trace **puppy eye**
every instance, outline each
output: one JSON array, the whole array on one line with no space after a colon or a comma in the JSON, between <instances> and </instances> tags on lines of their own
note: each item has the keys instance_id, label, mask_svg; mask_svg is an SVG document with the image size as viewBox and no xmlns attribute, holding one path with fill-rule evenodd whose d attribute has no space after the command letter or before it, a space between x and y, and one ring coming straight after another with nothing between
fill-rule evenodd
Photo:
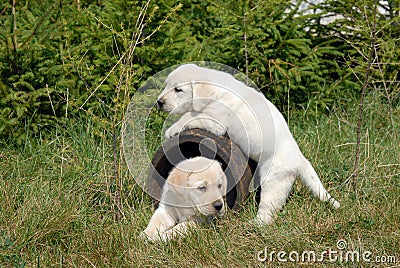
<instances>
[{"instance_id":1,"label":"puppy eye","mask_svg":"<svg viewBox=\"0 0 400 268\"><path fill-rule=\"evenodd\" d=\"M222 188L222 184L218 184L218 189L221 189Z\"/></svg>"},{"instance_id":2,"label":"puppy eye","mask_svg":"<svg viewBox=\"0 0 400 268\"><path fill-rule=\"evenodd\" d=\"M199 186L197 189L202 192L205 192L206 190L206 186Z\"/></svg>"},{"instance_id":3,"label":"puppy eye","mask_svg":"<svg viewBox=\"0 0 400 268\"><path fill-rule=\"evenodd\" d=\"M182 92L182 89L177 87L176 88L175 86L174 91L178 93L178 92Z\"/></svg>"}]
</instances>

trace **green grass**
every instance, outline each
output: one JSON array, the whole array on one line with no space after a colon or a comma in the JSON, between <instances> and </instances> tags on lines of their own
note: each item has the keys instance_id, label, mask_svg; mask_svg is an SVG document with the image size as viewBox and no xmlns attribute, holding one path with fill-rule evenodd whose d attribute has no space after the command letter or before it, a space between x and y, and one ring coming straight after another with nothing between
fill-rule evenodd
<instances>
[{"instance_id":1,"label":"green grass","mask_svg":"<svg viewBox=\"0 0 400 268\"><path fill-rule=\"evenodd\" d=\"M0 142L0 267L247 267L310 266L310 263L279 263L276 254L273 262L259 263L256 256L260 250L296 252L313 251L319 254L328 249L337 250L336 244L341 238L347 242L346 250L362 252L369 251L375 256L396 256L396 263L372 263L378 267L395 267L400 265L400 198L399 127L400 107L394 108L396 133L391 127L386 105L374 96L369 96L366 105L361 151L360 172L357 184L357 196L348 182L353 168L355 141L355 125L358 108L356 104L343 108L338 108L329 115L309 116L302 111L290 114L290 127L304 153L311 161L332 195L341 202L342 208L337 211L313 198L298 181L286 205L274 224L259 228L248 223L255 215L257 209L252 195L242 210L237 212L229 211L227 215L209 227L201 227L189 236L169 243L156 244L146 243L137 239L139 232L145 228L152 213L151 199L136 185L123 162L120 166L123 217L120 221L115 221L114 192L112 139L107 133L96 128L94 124L86 122L58 129L58 133L41 137L29 137L23 146L7 145L6 141ZM373 265L368 263L338 262L312 263L318 267L367 267Z\"/></svg>"}]
</instances>

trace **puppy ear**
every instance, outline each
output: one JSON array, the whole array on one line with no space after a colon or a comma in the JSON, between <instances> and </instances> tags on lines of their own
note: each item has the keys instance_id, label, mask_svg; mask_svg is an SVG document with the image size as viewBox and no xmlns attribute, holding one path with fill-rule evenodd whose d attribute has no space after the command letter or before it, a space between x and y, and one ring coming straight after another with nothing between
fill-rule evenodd
<instances>
[{"instance_id":1,"label":"puppy ear","mask_svg":"<svg viewBox=\"0 0 400 268\"><path fill-rule=\"evenodd\" d=\"M163 187L163 190L161 200L164 204L167 204L173 206L187 206L191 204L187 204L188 200L187 181L190 174L181 170L175 167L170 173Z\"/></svg>"},{"instance_id":2,"label":"puppy ear","mask_svg":"<svg viewBox=\"0 0 400 268\"><path fill-rule=\"evenodd\" d=\"M215 99L216 90L215 86L202 82L198 83L192 83L193 95L193 107L194 111L199 112L203 110L213 99Z\"/></svg>"},{"instance_id":3,"label":"puppy ear","mask_svg":"<svg viewBox=\"0 0 400 268\"><path fill-rule=\"evenodd\" d=\"M181 195L182 195L188 191L186 191L187 183L188 179L191 173L183 171L177 168L174 168L171 172L168 178L166 183L168 183L168 189L176 194Z\"/></svg>"}]
</instances>

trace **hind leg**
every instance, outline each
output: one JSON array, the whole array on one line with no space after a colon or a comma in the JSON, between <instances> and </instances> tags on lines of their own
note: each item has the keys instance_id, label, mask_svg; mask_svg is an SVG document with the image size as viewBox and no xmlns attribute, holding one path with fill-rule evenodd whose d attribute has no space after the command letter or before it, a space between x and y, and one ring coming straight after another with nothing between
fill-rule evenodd
<instances>
[{"instance_id":1,"label":"hind leg","mask_svg":"<svg viewBox=\"0 0 400 268\"><path fill-rule=\"evenodd\" d=\"M273 222L277 212L283 207L286 201L293 186L296 177L294 175L282 173L274 173L276 174L271 174L266 177L261 184L261 193L259 207L256 218L254 221L259 224L269 224Z\"/></svg>"}]
</instances>

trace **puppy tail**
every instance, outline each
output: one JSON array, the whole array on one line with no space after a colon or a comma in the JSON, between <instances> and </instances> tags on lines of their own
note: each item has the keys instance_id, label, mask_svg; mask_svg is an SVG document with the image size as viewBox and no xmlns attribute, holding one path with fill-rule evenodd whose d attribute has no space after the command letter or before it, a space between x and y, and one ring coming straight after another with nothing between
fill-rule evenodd
<instances>
[{"instance_id":1,"label":"puppy tail","mask_svg":"<svg viewBox=\"0 0 400 268\"><path fill-rule=\"evenodd\" d=\"M333 198L324 187L320 179L309 161L305 159L305 163L299 168L299 173L301 181L305 184L315 197L319 198L321 201L330 203L334 209L339 209L340 207L340 203Z\"/></svg>"}]
</instances>

